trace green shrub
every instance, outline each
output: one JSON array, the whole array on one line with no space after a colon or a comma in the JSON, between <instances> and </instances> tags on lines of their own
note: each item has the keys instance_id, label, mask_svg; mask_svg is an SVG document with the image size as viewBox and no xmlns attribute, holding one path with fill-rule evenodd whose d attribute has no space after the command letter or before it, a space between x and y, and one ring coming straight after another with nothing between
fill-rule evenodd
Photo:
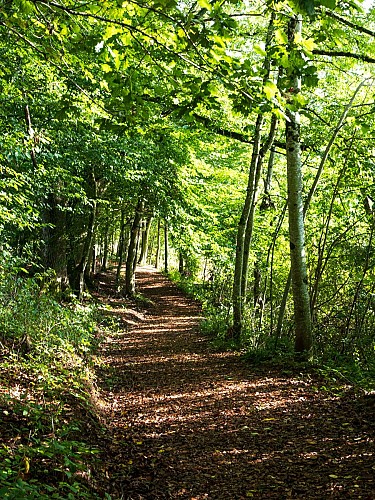
<instances>
[{"instance_id":1,"label":"green shrub","mask_svg":"<svg viewBox=\"0 0 375 500\"><path fill-rule=\"evenodd\" d=\"M94 412L90 405L90 392L93 382L93 375L90 371L90 355L96 348L98 341L95 331L95 307L77 302L59 303L49 289L49 274L40 275L33 278L21 277L18 272L3 272L0 277L0 425L4 430L0 438L0 499L98 499L90 482L90 466L97 451L84 442L85 422L82 416L95 420Z\"/></svg>"}]
</instances>

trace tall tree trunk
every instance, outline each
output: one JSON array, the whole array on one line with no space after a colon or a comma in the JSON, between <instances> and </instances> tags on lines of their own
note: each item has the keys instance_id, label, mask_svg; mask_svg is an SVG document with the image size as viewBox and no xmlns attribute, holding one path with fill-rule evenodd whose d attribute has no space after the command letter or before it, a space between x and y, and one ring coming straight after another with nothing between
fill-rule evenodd
<instances>
[{"instance_id":1,"label":"tall tree trunk","mask_svg":"<svg viewBox=\"0 0 375 500\"><path fill-rule=\"evenodd\" d=\"M261 130L264 120L263 115L258 115L256 125L254 136L254 143L245 201L238 226L236 242L236 250L232 300L233 304L233 325L232 333L234 338L239 338L242 332L243 322L242 318L243 314L243 301L244 303L243 290L244 256L245 238L247 223L251 207L253 196L255 172L260 148Z\"/></svg>"},{"instance_id":2,"label":"tall tree trunk","mask_svg":"<svg viewBox=\"0 0 375 500\"><path fill-rule=\"evenodd\" d=\"M99 246L96 244L98 243L94 243L92 252L91 271L92 275L95 275L97 271L97 264L98 252Z\"/></svg>"},{"instance_id":3,"label":"tall tree trunk","mask_svg":"<svg viewBox=\"0 0 375 500\"><path fill-rule=\"evenodd\" d=\"M151 226L151 225L153 218L151 215L146 221L145 227L142 233L141 246L141 250L139 260L140 265L145 265L147 261L148 251L148 245Z\"/></svg>"},{"instance_id":4,"label":"tall tree trunk","mask_svg":"<svg viewBox=\"0 0 375 500\"><path fill-rule=\"evenodd\" d=\"M246 302L246 297L248 277L248 265L253 232L255 212L257 203L258 186L259 186L264 158L274 141L277 127L277 120L276 116L272 116L269 133L267 139L260 149L257 161L252 193L252 197L249 214L246 224L244 243L243 253L242 276L241 294L243 298L243 302Z\"/></svg>"},{"instance_id":5,"label":"tall tree trunk","mask_svg":"<svg viewBox=\"0 0 375 500\"><path fill-rule=\"evenodd\" d=\"M107 217L105 224L104 235L103 237L104 241L103 256L101 268L101 271L105 272L107 269L108 262L109 246L109 217Z\"/></svg>"},{"instance_id":6,"label":"tall tree trunk","mask_svg":"<svg viewBox=\"0 0 375 500\"><path fill-rule=\"evenodd\" d=\"M255 262L253 272L254 283L253 286L253 301L254 308L256 307L261 296L261 282L262 276L261 272L259 268L259 262Z\"/></svg>"},{"instance_id":7,"label":"tall tree trunk","mask_svg":"<svg viewBox=\"0 0 375 500\"><path fill-rule=\"evenodd\" d=\"M179 274L182 275L184 274L184 258L182 253L180 250L179 255L179 263L178 267L179 271Z\"/></svg>"},{"instance_id":8,"label":"tall tree trunk","mask_svg":"<svg viewBox=\"0 0 375 500\"><path fill-rule=\"evenodd\" d=\"M68 285L67 264L67 250L66 227L66 213L63 209L63 199L51 191L47 196L45 200L45 207L42 214L44 226L42 231L44 244L43 259L43 266L47 269L53 269L56 274L57 287L61 290L66 289ZM34 146L36 142L35 133L32 126L31 114L28 104L25 104L24 113L27 132L31 144L30 151L30 155L34 169L38 167L36 154Z\"/></svg>"},{"instance_id":9,"label":"tall tree trunk","mask_svg":"<svg viewBox=\"0 0 375 500\"><path fill-rule=\"evenodd\" d=\"M120 282L121 270L123 262L124 255L125 239L125 212L124 208L121 209L120 232L119 242L118 257L118 263L116 273L116 288L118 292L120 287Z\"/></svg>"},{"instance_id":10,"label":"tall tree trunk","mask_svg":"<svg viewBox=\"0 0 375 500\"><path fill-rule=\"evenodd\" d=\"M267 172L266 177L264 181L264 191L265 195L269 195L270 190L271 188L271 184L273 169L275 158L275 148L276 147L272 146L270 152L270 156L269 156Z\"/></svg>"},{"instance_id":11,"label":"tall tree trunk","mask_svg":"<svg viewBox=\"0 0 375 500\"><path fill-rule=\"evenodd\" d=\"M365 79L356 88L351 99L345 107L341 116L331 135L330 139L321 158L321 160L313 182L310 188L303 207L303 216L305 217L317 187L324 168L330 152L339 133L345 123L346 117L353 106L356 98L360 90L366 83L369 79ZM282 299L279 310L276 333L277 340L281 335L283 322L286 308L287 300L291 284L291 274L289 273L285 286ZM317 286L317 280L315 280L311 300L311 312L313 312L315 305L315 297L316 293L315 289ZM319 275L320 270L315 272L316 276ZM317 269L320 268L318 264Z\"/></svg>"},{"instance_id":12,"label":"tall tree trunk","mask_svg":"<svg viewBox=\"0 0 375 500\"><path fill-rule=\"evenodd\" d=\"M116 252L117 259L121 258L120 257L121 252L123 249L124 244L123 237L124 236L121 231L121 227L120 229L120 233L118 242Z\"/></svg>"},{"instance_id":13,"label":"tall tree trunk","mask_svg":"<svg viewBox=\"0 0 375 500\"><path fill-rule=\"evenodd\" d=\"M68 284L67 267L67 246L66 223L66 213L62 208L62 203L61 199L51 192L47 197L43 215L45 226L43 229L44 249L44 267L55 270L58 287L63 290L67 288Z\"/></svg>"},{"instance_id":14,"label":"tall tree trunk","mask_svg":"<svg viewBox=\"0 0 375 500\"><path fill-rule=\"evenodd\" d=\"M168 273L168 227L167 220L165 220L164 229L164 272L167 273Z\"/></svg>"},{"instance_id":15,"label":"tall tree trunk","mask_svg":"<svg viewBox=\"0 0 375 500\"><path fill-rule=\"evenodd\" d=\"M137 263L137 258L139 247L141 235L141 233L140 229L138 230L135 248L133 263L133 274L135 275Z\"/></svg>"},{"instance_id":16,"label":"tall tree trunk","mask_svg":"<svg viewBox=\"0 0 375 500\"><path fill-rule=\"evenodd\" d=\"M37 162L35 150L34 146L35 144L35 134L32 125L30 110L28 104L26 104L24 109L27 132L30 140L32 144L30 150L30 154L33 166L36 171L37 168Z\"/></svg>"},{"instance_id":17,"label":"tall tree trunk","mask_svg":"<svg viewBox=\"0 0 375 500\"><path fill-rule=\"evenodd\" d=\"M90 212L88 218L86 232L80 260L71 273L69 277L70 286L75 294L80 297L84 289L85 281L85 271L89 260L90 252L91 252L94 238L97 209L97 186L94 174L92 170L89 182L89 190L92 191Z\"/></svg>"},{"instance_id":18,"label":"tall tree trunk","mask_svg":"<svg viewBox=\"0 0 375 500\"><path fill-rule=\"evenodd\" d=\"M94 233L95 218L96 206L96 201L92 200L92 207L89 216L87 225L86 234L81 257L80 261L78 263L73 270L69 278L70 285L74 293L75 293L79 298L84 290L85 278L85 272L88 261L89 260L90 250L92 247L92 241Z\"/></svg>"},{"instance_id":19,"label":"tall tree trunk","mask_svg":"<svg viewBox=\"0 0 375 500\"><path fill-rule=\"evenodd\" d=\"M161 237L161 221L159 217L158 221L157 230L157 242L156 247L155 264L155 268L158 269L160 264L160 257Z\"/></svg>"},{"instance_id":20,"label":"tall tree trunk","mask_svg":"<svg viewBox=\"0 0 375 500\"><path fill-rule=\"evenodd\" d=\"M270 150L270 153L267 166L267 171L266 176L264 180L264 194L260 206L260 210L265 210L275 208L275 206L271 198L270 192L272 176L273 172L273 168L275 160L275 149L273 145Z\"/></svg>"},{"instance_id":21,"label":"tall tree trunk","mask_svg":"<svg viewBox=\"0 0 375 500\"><path fill-rule=\"evenodd\" d=\"M261 134L264 118L264 114L258 114L253 137L253 148L249 172L246 195L241 215L238 225L236 241L235 267L234 272L232 297L233 313L233 320L232 333L233 337L238 339L242 333L243 323L243 314L244 296L247 280L247 271L249 250L245 251L248 246L251 239L252 227L252 223L248 224L255 193L257 188L256 182L259 171L258 165L261 148ZM274 18L276 17L272 13L268 28L266 43L266 47L268 48L272 38ZM267 82L270 72L270 61L267 55L264 62L264 82Z\"/></svg>"},{"instance_id":22,"label":"tall tree trunk","mask_svg":"<svg viewBox=\"0 0 375 500\"><path fill-rule=\"evenodd\" d=\"M294 308L295 330L295 352L300 359L309 359L312 347L312 330L306 261L305 240L302 191L302 172L300 138L300 117L298 112L287 110L286 133L287 175L290 252L292 285ZM290 50L293 51L295 35L301 33L302 27L302 19L298 16L291 19L288 26L288 35ZM291 85L296 93L301 89L301 81L295 70L291 80Z\"/></svg>"},{"instance_id":23,"label":"tall tree trunk","mask_svg":"<svg viewBox=\"0 0 375 500\"><path fill-rule=\"evenodd\" d=\"M96 231L98 211L98 203L95 201L94 216L90 246L86 263L84 271L84 281L86 286L90 289L94 288L93 277L94 271L96 264L95 260L96 258ZM97 185L95 180L93 176L92 183L96 185L94 189L95 191L95 200L97 199Z\"/></svg>"},{"instance_id":24,"label":"tall tree trunk","mask_svg":"<svg viewBox=\"0 0 375 500\"><path fill-rule=\"evenodd\" d=\"M126 264L125 289L125 294L128 296L133 296L135 292L135 281L134 262L136 258L137 248L137 242L140 225L144 209L144 204L142 200L139 200L137 206L130 233L130 238L127 255Z\"/></svg>"},{"instance_id":25,"label":"tall tree trunk","mask_svg":"<svg viewBox=\"0 0 375 500\"><path fill-rule=\"evenodd\" d=\"M90 288L92 284L92 277L91 279L94 251L95 242L93 241L89 252L88 255L87 263L86 263L84 276L85 284L90 286L88 287Z\"/></svg>"}]
</instances>

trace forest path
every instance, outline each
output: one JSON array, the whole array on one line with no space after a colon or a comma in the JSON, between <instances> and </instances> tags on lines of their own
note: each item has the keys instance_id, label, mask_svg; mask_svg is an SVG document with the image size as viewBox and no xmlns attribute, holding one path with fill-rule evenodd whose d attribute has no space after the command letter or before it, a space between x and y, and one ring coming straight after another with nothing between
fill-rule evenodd
<instances>
[{"instance_id":1,"label":"forest path","mask_svg":"<svg viewBox=\"0 0 375 500\"><path fill-rule=\"evenodd\" d=\"M101 396L107 410L108 437L105 451L107 484L102 487L116 499L195 499L232 500L253 498L258 499L315 499L336 498L375 499L375 493L373 401L355 396L353 392L340 395L318 389L321 382L308 374L249 366L235 352L215 352L207 339L199 334L200 309L197 303L187 298L166 278L151 268L140 268L137 274L137 289L153 303L140 310L125 307L121 300L111 300L113 321L119 323L117 334L106 339L101 354L103 363L100 373Z\"/></svg>"}]
</instances>

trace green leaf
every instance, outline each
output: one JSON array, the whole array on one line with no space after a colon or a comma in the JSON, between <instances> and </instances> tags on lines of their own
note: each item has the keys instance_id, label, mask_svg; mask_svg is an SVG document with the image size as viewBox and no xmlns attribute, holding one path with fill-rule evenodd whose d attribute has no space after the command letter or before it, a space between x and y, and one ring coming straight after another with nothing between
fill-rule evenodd
<instances>
[{"instance_id":1,"label":"green leaf","mask_svg":"<svg viewBox=\"0 0 375 500\"><path fill-rule=\"evenodd\" d=\"M111 65L110 67L109 65L105 63L105 64L102 65L102 70L106 73L108 73L112 71Z\"/></svg>"},{"instance_id":2,"label":"green leaf","mask_svg":"<svg viewBox=\"0 0 375 500\"><path fill-rule=\"evenodd\" d=\"M322 0L318 2L320 3L319 4L333 10L334 9L336 8L336 0Z\"/></svg>"},{"instance_id":3,"label":"green leaf","mask_svg":"<svg viewBox=\"0 0 375 500\"><path fill-rule=\"evenodd\" d=\"M272 100L275 96L278 91L278 89L276 85L271 81L267 81L263 87L263 90L268 100Z\"/></svg>"},{"instance_id":4,"label":"green leaf","mask_svg":"<svg viewBox=\"0 0 375 500\"><path fill-rule=\"evenodd\" d=\"M106 28L106 29L105 33L103 37L103 40L107 40L111 38L115 35L122 31L116 26L110 25Z\"/></svg>"},{"instance_id":5,"label":"green leaf","mask_svg":"<svg viewBox=\"0 0 375 500\"><path fill-rule=\"evenodd\" d=\"M279 108L275 108L273 109L272 110L273 114L280 120L283 121L287 121L288 119L285 113Z\"/></svg>"},{"instance_id":6,"label":"green leaf","mask_svg":"<svg viewBox=\"0 0 375 500\"><path fill-rule=\"evenodd\" d=\"M253 47L254 51L258 54L264 57L267 55L267 54L263 47L262 48L259 44L255 44Z\"/></svg>"},{"instance_id":7,"label":"green leaf","mask_svg":"<svg viewBox=\"0 0 375 500\"><path fill-rule=\"evenodd\" d=\"M212 6L210 4L208 0L198 0L198 3L201 7L206 9L210 11L212 10Z\"/></svg>"},{"instance_id":8,"label":"green leaf","mask_svg":"<svg viewBox=\"0 0 375 500\"><path fill-rule=\"evenodd\" d=\"M19 9L22 13L26 14L30 14L33 12L35 12L35 7L32 2L25 0L20 0L18 3Z\"/></svg>"},{"instance_id":9,"label":"green leaf","mask_svg":"<svg viewBox=\"0 0 375 500\"><path fill-rule=\"evenodd\" d=\"M280 64L284 69L289 68L290 64L289 59L289 55L285 53L281 58L280 60Z\"/></svg>"},{"instance_id":10,"label":"green leaf","mask_svg":"<svg viewBox=\"0 0 375 500\"><path fill-rule=\"evenodd\" d=\"M307 50L308 52L312 52L316 47L316 45L315 41L311 38L307 39L305 39L301 41L301 46Z\"/></svg>"},{"instance_id":11,"label":"green leaf","mask_svg":"<svg viewBox=\"0 0 375 500\"><path fill-rule=\"evenodd\" d=\"M294 98L295 104L296 102L299 106L303 106L307 104L307 99L301 94L299 93L295 95Z\"/></svg>"},{"instance_id":12,"label":"green leaf","mask_svg":"<svg viewBox=\"0 0 375 500\"><path fill-rule=\"evenodd\" d=\"M275 38L276 42L280 45L286 45L288 42L288 38L284 30L279 29L275 31Z\"/></svg>"}]
</instances>

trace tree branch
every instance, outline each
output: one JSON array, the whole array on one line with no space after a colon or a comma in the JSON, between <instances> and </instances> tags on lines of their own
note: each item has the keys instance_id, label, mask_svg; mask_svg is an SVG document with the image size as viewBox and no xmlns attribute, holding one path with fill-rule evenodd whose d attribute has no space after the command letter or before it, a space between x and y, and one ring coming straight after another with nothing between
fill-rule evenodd
<instances>
[{"instance_id":1,"label":"tree branch","mask_svg":"<svg viewBox=\"0 0 375 500\"><path fill-rule=\"evenodd\" d=\"M189 37L188 36L189 43L193 44L193 48L205 66L203 66L194 61L181 52L177 52L171 49L165 44L161 42L157 37L144 31L136 26L134 26L125 22L88 12L79 11L52 1L42 0L34 0L34 3L38 3L49 7L53 7L71 15L93 19L109 24L117 25L124 28L133 34L136 33L150 40L163 49L169 54L183 61L194 68L206 74L208 70L214 72L219 76L229 85L250 101L254 100L252 96L243 88L224 75L217 67L211 65L210 62L206 60L198 50ZM184 29L185 34L188 33Z\"/></svg>"},{"instance_id":2,"label":"tree branch","mask_svg":"<svg viewBox=\"0 0 375 500\"><path fill-rule=\"evenodd\" d=\"M245 134L217 127L209 118L203 117L195 113L191 114L197 122L203 125L209 132L238 141L243 143L252 145L253 141ZM274 146L285 150L286 146L285 142L277 141L273 141ZM306 146L302 146L301 150L306 149Z\"/></svg>"},{"instance_id":3,"label":"tree branch","mask_svg":"<svg viewBox=\"0 0 375 500\"><path fill-rule=\"evenodd\" d=\"M316 55L320 55L334 57L345 57L353 59L360 60L364 62L373 63L375 63L375 58L362 54L358 54L346 51L336 51L315 49L311 52Z\"/></svg>"},{"instance_id":4,"label":"tree branch","mask_svg":"<svg viewBox=\"0 0 375 500\"><path fill-rule=\"evenodd\" d=\"M110 114L114 114L107 109L87 91L80 85L71 77L61 69L61 64L58 64L50 59L47 54L37 46L30 40L22 34L2 21L0 21L0 25L5 27L8 30L12 32L21 40L28 45L44 58L50 65L54 67L69 81L84 95L92 102L94 103L104 111Z\"/></svg>"},{"instance_id":5,"label":"tree branch","mask_svg":"<svg viewBox=\"0 0 375 500\"><path fill-rule=\"evenodd\" d=\"M354 29L359 32L364 33L370 36L375 37L375 32L366 28L362 26L360 26L342 17L335 13L326 10L325 14L329 17L336 20L342 24L343 24Z\"/></svg>"}]
</instances>

